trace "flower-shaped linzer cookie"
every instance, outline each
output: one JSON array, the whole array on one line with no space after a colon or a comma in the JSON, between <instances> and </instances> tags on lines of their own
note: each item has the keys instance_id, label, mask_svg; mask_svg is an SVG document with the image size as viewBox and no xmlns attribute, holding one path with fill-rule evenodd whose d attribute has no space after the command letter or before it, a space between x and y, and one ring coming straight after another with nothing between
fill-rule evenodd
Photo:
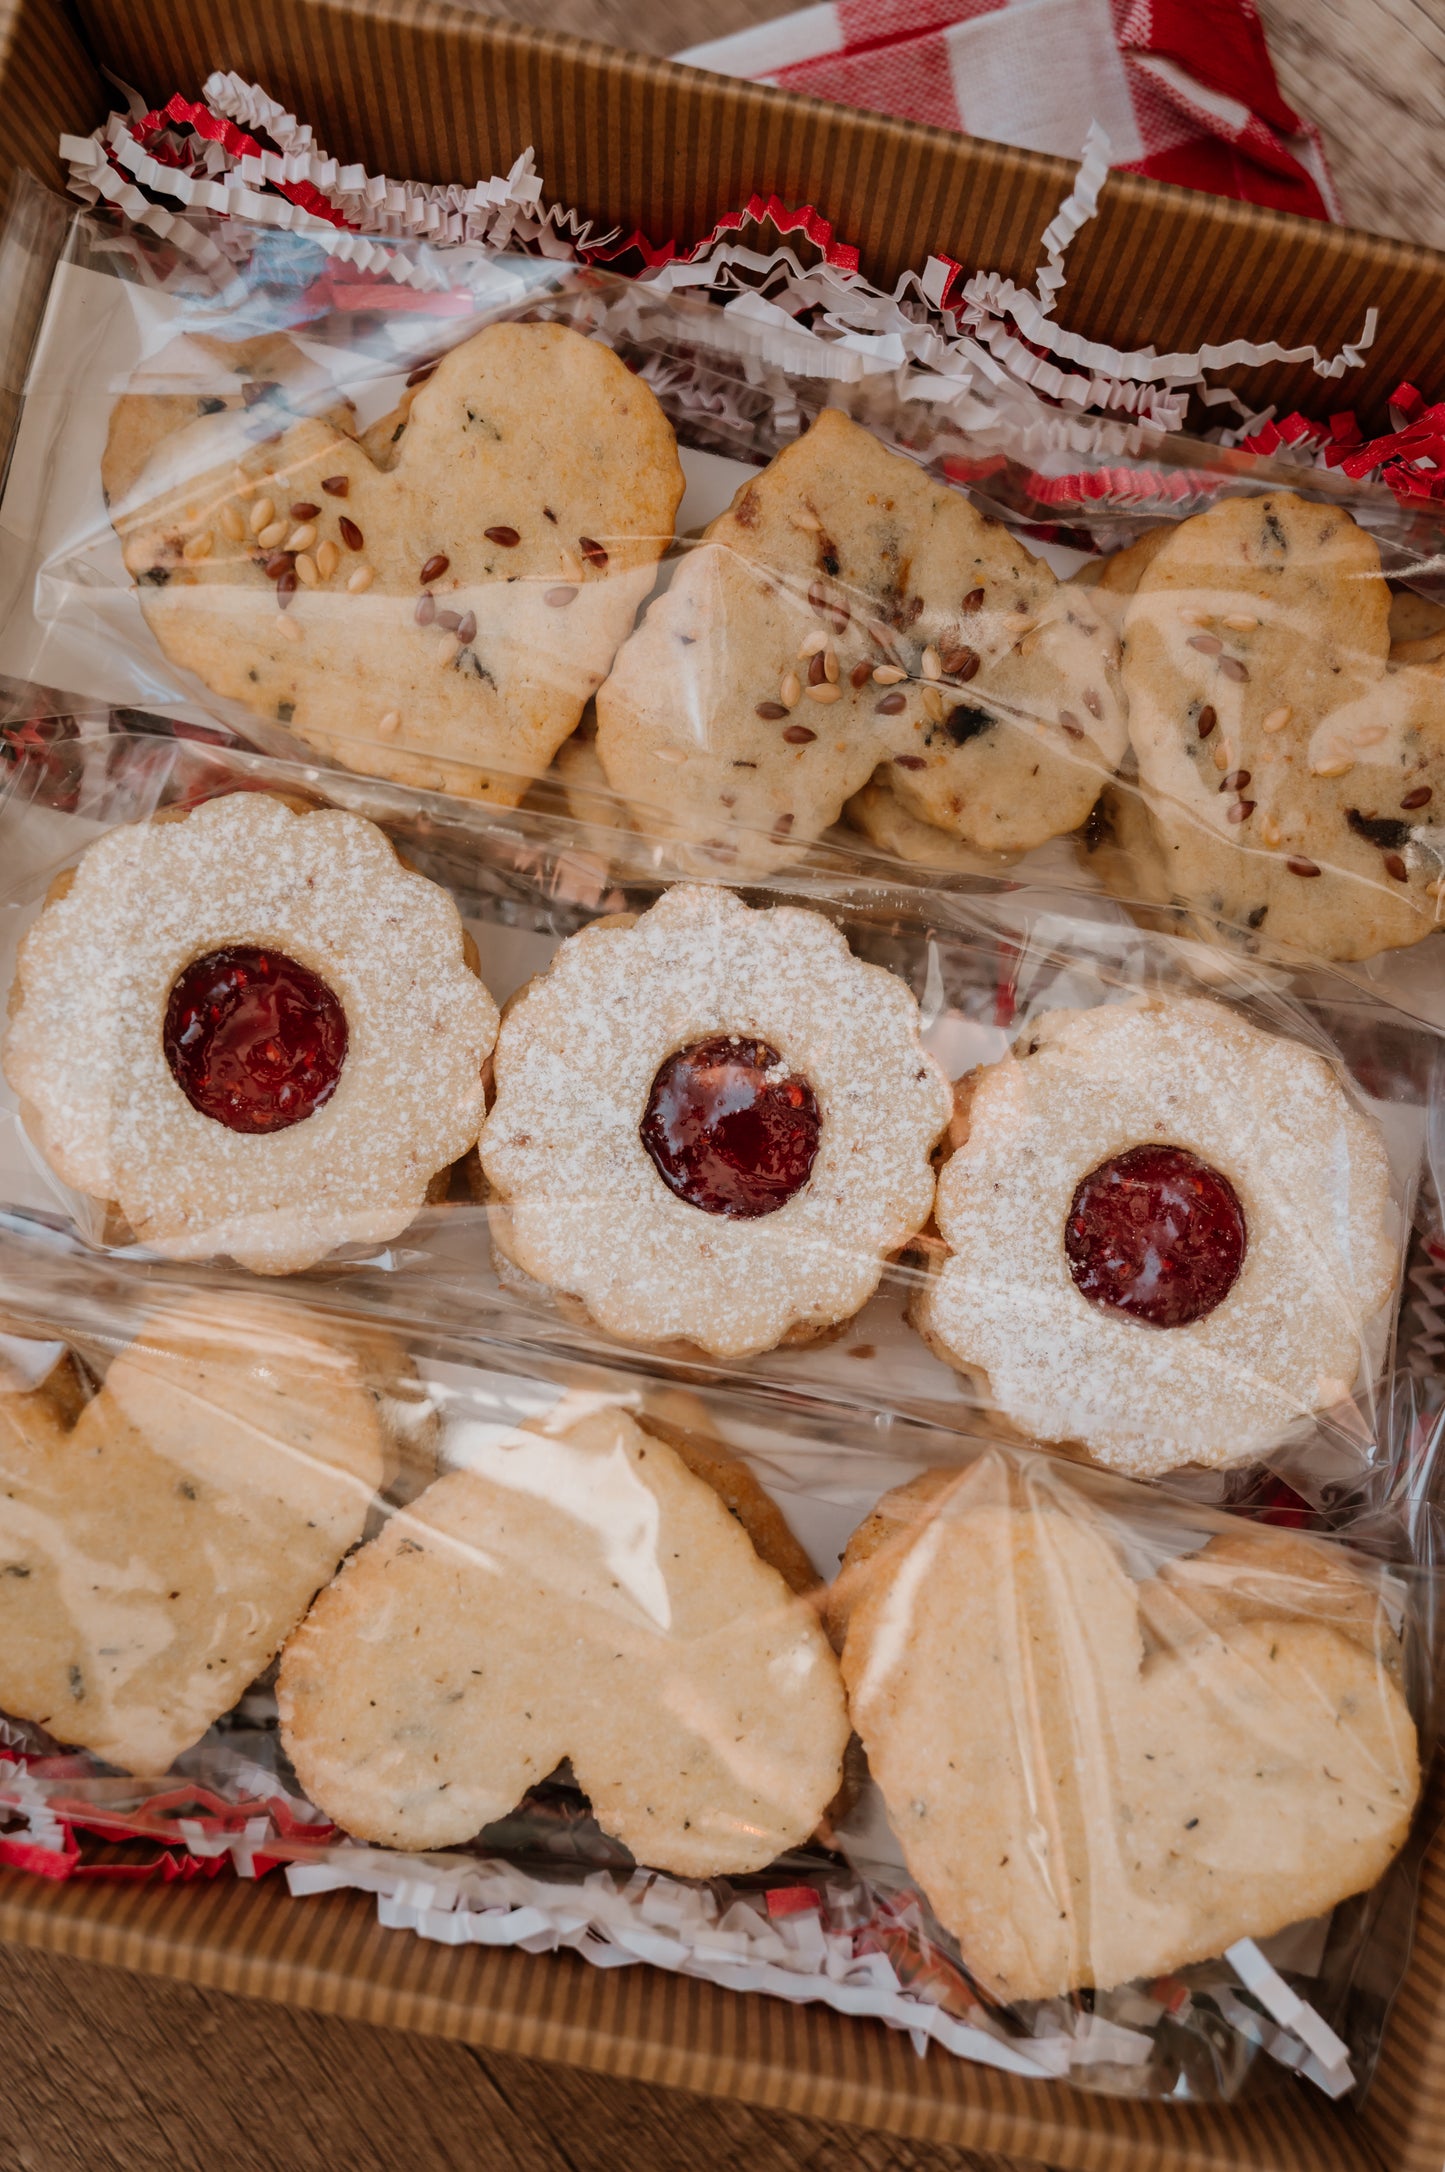
<instances>
[{"instance_id":1,"label":"flower-shaped linzer cookie","mask_svg":"<svg viewBox=\"0 0 1445 2172\"><path fill-rule=\"evenodd\" d=\"M1394 1289L1398 1242L1387 1155L1377 1125L1353 1105L1328 1062L1299 1043L1262 1032L1214 1001L1162 997L1045 1014L1004 1060L978 1073L967 1107L967 1136L939 1176L936 1216L949 1252L917 1304L917 1324L944 1360L980 1377L987 1400L1007 1421L1041 1441L1082 1443L1097 1461L1142 1477L1192 1462L1222 1467L1254 1458L1310 1416L1349 1397L1365 1363L1371 1328Z\"/></svg>"},{"instance_id":2,"label":"flower-shaped linzer cookie","mask_svg":"<svg viewBox=\"0 0 1445 2172\"><path fill-rule=\"evenodd\" d=\"M921 1049L915 998L893 973L859 962L830 922L801 908L750 909L724 889L678 886L634 924L603 923L565 942L549 969L508 1008L496 1049L496 1097L480 1146L494 1195L493 1232L502 1253L540 1283L578 1299L599 1325L626 1340L651 1343L681 1338L723 1357L759 1352L851 1317L875 1290L885 1259L923 1225L933 1201L930 1150L947 1122L950 1094L941 1070Z\"/></svg>"},{"instance_id":3,"label":"flower-shaped linzer cookie","mask_svg":"<svg viewBox=\"0 0 1445 2172\"><path fill-rule=\"evenodd\" d=\"M116 1207L140 1241L171 1259L225 1254L260 1273L300 1270L344 1242L381 1243L401 1233L424 1203L431 1181L473 1145L484 1109L482 1070L496 1035L497 1007L469 964L458 910L443 889L403 867L385 835L367 820L334 809L299 813L271 794L238 793L209 802L187 817L121 828L100 839L57 886L21 947L2 1062L31 1134L62 1181Z\"/></svg>"}]
</instances>

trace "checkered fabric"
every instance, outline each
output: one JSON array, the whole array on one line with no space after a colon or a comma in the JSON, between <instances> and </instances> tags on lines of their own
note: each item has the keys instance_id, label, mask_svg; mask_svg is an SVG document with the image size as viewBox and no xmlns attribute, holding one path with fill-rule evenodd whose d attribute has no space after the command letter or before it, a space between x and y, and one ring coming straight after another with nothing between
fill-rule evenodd
<instances>
[{"instance_id":1,"label":"checkered fabric","mask_svg":"<svg viewBox=\"0 0 1445 2172\"><path fill-rule=\"evenodd\" d=\"M1253 0L825 0L818 4L676 56L694 66L1029 149L1077 158L1091 120L1107 131L1114 166L1165 181L1316 218L1340 220L1341 213L1318 131L1284 103Z\"/></svg>"}]
</instances>

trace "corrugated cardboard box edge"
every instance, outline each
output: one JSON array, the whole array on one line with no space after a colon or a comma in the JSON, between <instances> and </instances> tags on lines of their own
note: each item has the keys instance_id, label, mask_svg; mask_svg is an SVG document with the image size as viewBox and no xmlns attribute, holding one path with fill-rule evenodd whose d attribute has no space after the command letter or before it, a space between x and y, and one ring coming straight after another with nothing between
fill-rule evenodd
<instances>
[{"instance_id":1,"label":"corrugated cardboard box edge","mask_svg":"<svg viewBox=\"0 0 1445 2172\"><path fill-rule=\"evenodd\" d=\"M1066 163L717 78L426 0L225 0L198 11L179 0L80 0L74 18L51 0L0 4L0 202L22 168L58 188L57 135L91 130L117 100L103 67L152 98L195 89L217 65L251 76L315 125L328 146L390 173L440 182L502 171L531 143L550 198L685 246L756 188L821 209L875 277L889 280L936 250L1019 277L1032 274L1041 232L1071 180ZM1423 1850L1420 1912L1410 1973L1396 2003L1374 2088L1359 2111L1297 2085L1227 2108L1132 2103L1012 2078L934 2054L920 2061L906 2039L876 2026L639 1967L602 1973L571 1957L439 1947L378 1926L371 1901L352 1893L291 1902L275 1877L253 1885L227 1877L182 1889L0 1875L0 1939L51 1952L796 2111L1098 2172L1437 2172L1445 2153L1445 1845ZM1382 312L1376 349L1344 391L1297 367L1250 374L1249 397L1321 414L1346 399L1373 425L1401 375L1434 392L1445 383L1445 259L1422 249L1123 178L1106 187L1100 216L1074 246L1064 313L1070 327L1126 345L1188 348L1221 336L1339 344L1355 336L1371 303ZM7 442L44 293L33 280L0 336L0 442ZM1443 1808L1438 1778L1423 1829L1434 1835Z\"/></svg>"}]
</instances>

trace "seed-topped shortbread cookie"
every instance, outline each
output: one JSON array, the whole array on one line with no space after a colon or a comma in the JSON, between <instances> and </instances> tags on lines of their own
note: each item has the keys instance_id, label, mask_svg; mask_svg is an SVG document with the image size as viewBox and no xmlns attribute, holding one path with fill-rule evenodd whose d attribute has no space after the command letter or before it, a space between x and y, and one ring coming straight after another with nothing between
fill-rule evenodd
<instances>
[{"instance_id":1,"label":"seed-topped shortbread cookie","mask_svg":"<svg viewBox=\"0 0 1445 2172\"><path fill-rule=\"evenodd\" d=\"M623 1339L651 1343L681 1338L720 1356L762 1351L851 1317L876 1289L885 1259L922 1226L933 1202L931 1149L949 1118L949 1084L921 1046L918 1004L900 978L855 959L841 933L820 915L790 907L753 911L725 889L677 886L634 924L601 924L564 942L548 970L509 1004L495 1050L496 1097L481 1140L496 1246L537 1282L578 1299L596 1322Z\"/></svg>"},{"instance_id":2,"label":"seed-topped shortbread cookie","mask_svg":"<svg viewBox=\"0 0 1445 2172\"><path fill-rule=\"evenodd\" d=\"M1072 576L1072 585L1090 589L1106 599L1127 597L1134 593L1143 574L1173 530L1173 524L1161 523L1149 529L1133 543L1104 557L1092 559Z\"/></svg>"},{"instance_id":3,"label":"seed-topped shortbread cookie","mask_svg":"<svg viewBox=\"0 0 1445 2172\"><path fill-rule=\"evenodd\" d=\"M833 1604L852 1716L910 1868L985 1994L1012 2002L1159 1976L1319 1914L1375 1884L1405 1841L1420 1782L1416 1729L1398 1685L1401 1646L1380 1594L1338 1551L1276 1531L1210 1539L1143 1582L1127 1573L1116 1531L1070 1488L1025 1483L995 1455L958 1474L935 1473L886 1497L848 1547Z\"/></svg>"},{"instance_id":4,"label":"seed-topped shortbread cookie","mask_svg":"<svg viewBox=\"0 0 1445 2172\"><path fill-rule=\"evenodd\" d=\"M133 1773L163 1774L261 1674L362 1531L387 1458L381 1411L351 1341L293 1305L230 1295L197 1298L156 1314L110 1364L102 1389L87 1401L67 1361L36 1388L0 1376L0 1708Z\"/></svg>"},{"instance_id":5,"label":"seed-topped shortbread cookie","mask_svg":"<svg viewBox=\"0 0 1445 2172\"><path fill-rule=\"evenodd\" d=\"M1390 657L1394 664L1439 664L1445 660L1445 605L1406 589L1392 590L1390 602Z\"/></svg>"},{"instance_id":6,"label":"seed-topped shortbread cookie","mask_svg":"<svg viewBox=\"0 0 1445 2172\"><path fill-rule=\"evenodd\" d=\"M284 1653L277 1691L284 1741L308 1796L356 1837L414 1850L467 1842L567 1759L599 1822L645 1865L697 1877L757 1871L811 1834L838 1788L848 1728L836 1663L813 1610L756 1551L744 1527L671 1448L614 1408L503 1435L481 1428L466 1461L396 1516L320 1597Z\"/></svg>"},{"instance_id":7,"label":"seed-topped shortbread cookie","mask_svg":"<svg viewBox=\"0 0 1445 2172\"><path fill-rule=\"evenodd\" d=\"M1436 826L1445 791L1445 676L1424 664L1391 662L1390 601L1375 541L1343 511L1280 491L1221 504L1170 531L1144 567L1125 615L1124 676L1139 786L1157 835L1163 878L1174 898L1282 945L1346 961L1419 940L1439 924L1445 892L1445 833Z\"/></svg>"},{"instance_id":8,"label":"seed-topped shortbread cookie","mask_svg":"<svg viewBox=\"0 0 1445 2172\"><path fill-rule=\"evenodd\" d=\"M292 1272L345 1242L382 1242L401 1233L423 1204L432 1180L471 1149L484 1111L482 1071L495 1037L498 1010L470 964L459 913L446 891L402 866L386 836L366 819L332 809L300 813L270 794L233 793L187 815L111 831L58 883L20 949L2 1060L32 1136L61 1180L98 1201L114 1202L137 1239L172 1259L226 1254L258 1272Z\"/></svg>"},{"instance_id":9,"label":"seed-topped shortbread cookie","mask_svg":"<svg viewBox=\"0 0 1445 2172\"><path fill-rule=\"evenodd\" d=\"M1371 1329L1393 1292L1398 1265L1398 1221L1380 1129L1352 1103L1328 1062L1299 1043L1264 1033L1213 1001L1163 997L1043 1013L1004 1059L976 1074L962 1113L967 1132L940 1174L935 1216L949 1251L916 1304L917 1323L940 1357L978 1376L987 1401L1018 1429L1047 1442L1079 1442L1100 1462L1142 1477L1192 1462L1221 1467L1253 1459L1317 1412L1346 1401L1365 1367Z\"/></svg>"},{"instance_id":10,"label":"seed-topped shortbread cookie","mask_svg":"<svg viewBox=\"0 0 1445 2172\"><path fill-rule=\"evenodd\" d=\"M949 872L1000 873L1021 857L1018 851L992 852L981 850L963 837L912 810L893 787L899 771L887 763L876 770L867 784L844 804L844 819L879 849L907 863ZM1139 543L1104 560L1092 561L1066 584L1067 590L1089 589L1090 595L1068 606L1089 625L1099 616L1110 630L1109 638L1116 639L1121 625L1124 595L1132 593L1142 568L1168 529L1151 530ZM1106 798L1112 788L1107 782L1104 788Z\"/></svg>"},{"instance_id":11,"label":"seed-topped shortbread cookie","mask_svg":"<svg viewBox=\"0 0 1445 2172\"><path fill-rule=\"evenodd\" d=\"M167 436L114 515L147 620L168 656L213 688L353 769L513 805L571 731L629 629L669 539L683 484L673 433L651 391L605 346L559 325L494 325L454 348L413 392L385 446L386 468L332 415L296 421L237 460L231 416L203 414Z\"/></svg>"},{"instance_id":12,"label":"seed-topped shortbread cookie","mask_svg":"<svg viewBox=\"0 0 1445 2172\"><path fill-rule=\"evenodd\" d=\"M153 496L165 468L155 462L166 443L202 421L205 441L240 461L304 416L319 416L335 433L350 434L355 428L355 410L318 365L284 334L271 333L235 343L194 332L181 335L138 367L112 409L101 466L102 487L112 518L122 523L136 508L131 496L142 473L148 473L147 497ZM175 480L183 485L188 472L183 459Z\"/></svg>"},{"instance_id":13,"label":"seed-topped shortbread cookie","mask_svg":"<svg viewBox=\"0 0 1445 2172\"><path fill-rule=\"evenodd\" d=\"M910 811L889 784L887 770L880 770L845 803L844 814L848 824L879 850L915 866L965 873L1001 873L1013 864L1018 854L987 854L971 846L955 834L926 821Z\"/></svg>"},{"instance_id":14,"label":"seed-topped shortbread cookie","mask_svg":"<svg viewBox=\"0 0 1445 2172\"><path fill-rule=\"evenodd\" d=\"M687 558L621 653L598 698L598 751L610 785L639 810L639 821L681 841L698 869L765 872L799 856L882 764L904 809L985 855L1016 854L1080 824L1124 750L1115 635L1088 595L1059 584L1050 569L965 499L831 409L740 493Z\"/></svg>"},{"instance_id":15,"label":"seed-topped shortbread cookie","mask_svg":"<svg viewBox=\"0 0 1445 2172\"><path fill-rule=\"evenodd\" d=\"M1417 642L1435 642L1445 637L1445 603L1434 600L1410 588L1392 588L1389 620L1392 651L1397 652Z\"/></svg>"}]
</instances>

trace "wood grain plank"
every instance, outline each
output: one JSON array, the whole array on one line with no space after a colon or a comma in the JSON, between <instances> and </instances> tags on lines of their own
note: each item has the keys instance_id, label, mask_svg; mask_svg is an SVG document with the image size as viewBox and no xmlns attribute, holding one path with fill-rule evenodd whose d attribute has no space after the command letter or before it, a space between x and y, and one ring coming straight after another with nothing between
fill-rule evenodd
<instances>
[{"instance_id":1,"label":"wood grain plank","mask_svg":"<svg viewBox=\"0 0 1445 2172\"><path fill-rule=\"evenodd\" d=\"M3 2163L19 2172L329 2172L647 2172L1006 2172L1002 2161L603 2077L474 2051L462 2046L10 1948L0 1950L0 2100L6 2105Z\"/></svg>"},{"instance_id":2,"label":"wood grain plank","mask_svg":"<svg viewBox=\"0 0 1445 2172\"><path fill-rule=\"evenodd\" d=\"M1258 0L1285 97L1321 127L1348 221L1365 229L1445 249L1445 4L1440 0Z\"/></svg>"}]
</instances>

